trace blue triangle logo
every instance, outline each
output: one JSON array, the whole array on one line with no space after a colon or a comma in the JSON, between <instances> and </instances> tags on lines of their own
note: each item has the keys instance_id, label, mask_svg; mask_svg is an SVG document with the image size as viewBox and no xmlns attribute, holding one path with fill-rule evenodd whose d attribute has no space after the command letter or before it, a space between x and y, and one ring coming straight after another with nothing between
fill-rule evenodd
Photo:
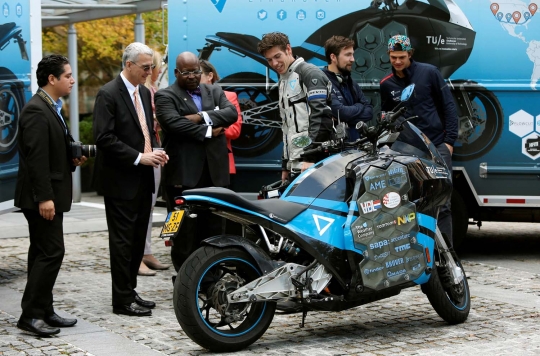
<instances>
[{"instance_id":1,"label":"blue triangle logo","mask_svg":"<svg viewBox=\"0 0 540 356\"><path fill-rule=\"evenodd\" d=\"M221 13L222 12L224 7L227 0L211 0L216 9Z\"/></svg>"}]
</instances>

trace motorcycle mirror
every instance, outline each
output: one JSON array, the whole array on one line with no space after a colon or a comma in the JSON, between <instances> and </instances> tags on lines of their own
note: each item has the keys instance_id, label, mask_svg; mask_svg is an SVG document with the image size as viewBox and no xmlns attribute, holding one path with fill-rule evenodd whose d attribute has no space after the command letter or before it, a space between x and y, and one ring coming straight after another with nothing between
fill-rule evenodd
<instances>
[{"instance_id":1,"label":"motorcycle mirror","mask_svg":"<svg viewBox=\"0 0 540 356\"><path fill-rule=\"evenodd\" d=\"M292 139L292 144L297 147L299 148L303 148L309 146L312 142L312 140L307 136L299 136Z\"/></svg>"},{"instance_id":2,"label":"motorcycle mirror","mask_svg":"<svg viewBox=\"0 0 540 356\"><path fill-rule=\"evenodd\" d=\"M401 96L401 101L406 101L411 97L414 90L415 84L412 84L403 89Z\"/></svg>"}]
</instances>

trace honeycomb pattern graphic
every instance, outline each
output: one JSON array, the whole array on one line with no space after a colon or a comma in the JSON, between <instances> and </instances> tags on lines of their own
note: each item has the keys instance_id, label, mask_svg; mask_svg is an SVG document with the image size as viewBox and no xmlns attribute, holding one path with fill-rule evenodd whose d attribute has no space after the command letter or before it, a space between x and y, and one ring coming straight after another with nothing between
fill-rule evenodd
<instances>
[{"instance_id":1,"label":"honeycomb pattern graphic","mask_svg":"<svg viewBox=\"0 0 540 356\"><path fill-rule=\"evenodd\" d=\"M365 193L361 195L357 201L360 216L351 225L355 247L363 251L364 259L359 266L365 286L377 290L400 284L418 278L424 271L427 265L425 258L423 246L417 243L417 234L419 230L416 214L416 206L406 198L411 186L406 165L394 162L385 169L371 166L362 177L365 189Z\"/></svg>"},{"instance_id":2,"label":"honeycomb pattern graphic","mask_svg":"<svg viewBox=\"0 0 540 356\"><path fill-rule=\"evenodd\" d=\"M389 56L387 52L387 42L390 37L398 34L407 35L408 31L407 26L395 21L391 21L381 28L369 23L362 25L356 31L352 38L356 44L356 49L354 53L355 62L353 64L351 75L358 83L369 84L367 87L363 87L363 92L371 101L375 116L381 111L381 105L380 96L377 89L371 90L379 87L379 81L390 71L391 67ZM368 123L372 125L376 123L374 119Z\"/></svg>"}]
</instances>

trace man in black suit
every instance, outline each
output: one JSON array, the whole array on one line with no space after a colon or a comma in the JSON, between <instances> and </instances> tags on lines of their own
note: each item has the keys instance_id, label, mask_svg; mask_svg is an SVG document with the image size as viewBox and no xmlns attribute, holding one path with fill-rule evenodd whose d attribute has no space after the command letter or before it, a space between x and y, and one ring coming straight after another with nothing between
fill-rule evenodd
<instances>
[{"instance_id":1,"label":"man in black suit","mask_svg":"<svg viewBox=\"0 0 540 356\"><path fill-rule=\"evenodd\" d=\"M15 194L15 206L21 208L29 226L30 244L28 256L28 278L22 301L22 314L17 324L18 328L44 336L60 333L59 327L74 326L78 320L61 318L54 312L52 291L63 260L65 251L63 236L63 213L70 211L72 200L72 172L87 159L83 156L79 159L71 157L69 146L72 140L64 120L60 113L62 105L61 97L69 94L75 81L67 58L60 55L50 55L40 60L36 73L39 89L22 110L19 121L18 145L19 153L19 168Z\"/></svg>"},{"instance_id":2,"label":"man in black suit","mask_svg":"<svg viewBox=\"0 0 540 356\"><path fill-rule=\"evenodd\" d=\"M136 291L138 270L143 256L147 228L151 210L151 200L154 189L153 167L164 165L169 158L164 151L153 151L151 147L158 147L153 129L151 97L150 91L143 85L153 69L153 52L147 45L136 42L127 46L123 54L122 63L124 68L119 76L102 87L97 94L94 109L94 136L97 148L94 183L98 191L104 195L107 222L108 226L112 283L112 300L114 313L136 316L151 316L151 308L155 307L155 303L141 298Z\"/></svg>"},{"instance_id":3,"label":"man in black suit","mask_svg":"<svg viewBox=\"0 0 540 356\"><path fill-rule=\"evenodd\" d=\"M238 114L233 104L229 102L220 86L203 84L199 85L202 73L197 56L190 52L183 52L177 57L175 72L176 82L167 88L158 91L155 95L156 116L164 134L163 146L170 155L170 161L164 169L162 179L162 185L165 190L168 212L174 208L174 198L181 195L186 189L216 186L225 187L229 185L229 169L227 144L223 129L236 122ZM220 221L206 221L214 218L198 216L205 224L198 224L204 231L200 230L195 234L192 228L182 227L183 242L180 252L183 256L180 260L176 259L173 246L172 257L177 270L183 261L199 244L192 238L200 239L212 233L208 232L216 226L219 231Z\"/></svg>"}]
</instances>

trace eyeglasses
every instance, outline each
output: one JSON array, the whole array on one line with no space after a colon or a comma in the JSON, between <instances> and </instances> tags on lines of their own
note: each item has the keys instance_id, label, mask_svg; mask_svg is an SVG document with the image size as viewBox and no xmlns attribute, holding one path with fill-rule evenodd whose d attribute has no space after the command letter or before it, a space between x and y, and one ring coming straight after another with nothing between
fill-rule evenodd
<instances>
[{"instance_id":1,"label":"eyeglasses","mask_svg":"<svg viewBox=\"0 0 540 356\"><path fill-rule=\"evenodd\" d=\"M198 76L202 74L202 72L201 70L189 71L185 71L181 72L177 67L176 69L182 76L187 77L191 75Z\"/></svg>"},{"instance_id":2,"label":"eyeglasses","mask_svg":"<svg viewBox=\"0 0 540 356\"><path fill-rule=\"evenodd\" d=\"M144 70L142 71L147 71L155 69L156 65L152 64L153 65L146 65L142 66L134 62L130 62L141 68L142 69Z\"/></svg>"}]
</instances>

